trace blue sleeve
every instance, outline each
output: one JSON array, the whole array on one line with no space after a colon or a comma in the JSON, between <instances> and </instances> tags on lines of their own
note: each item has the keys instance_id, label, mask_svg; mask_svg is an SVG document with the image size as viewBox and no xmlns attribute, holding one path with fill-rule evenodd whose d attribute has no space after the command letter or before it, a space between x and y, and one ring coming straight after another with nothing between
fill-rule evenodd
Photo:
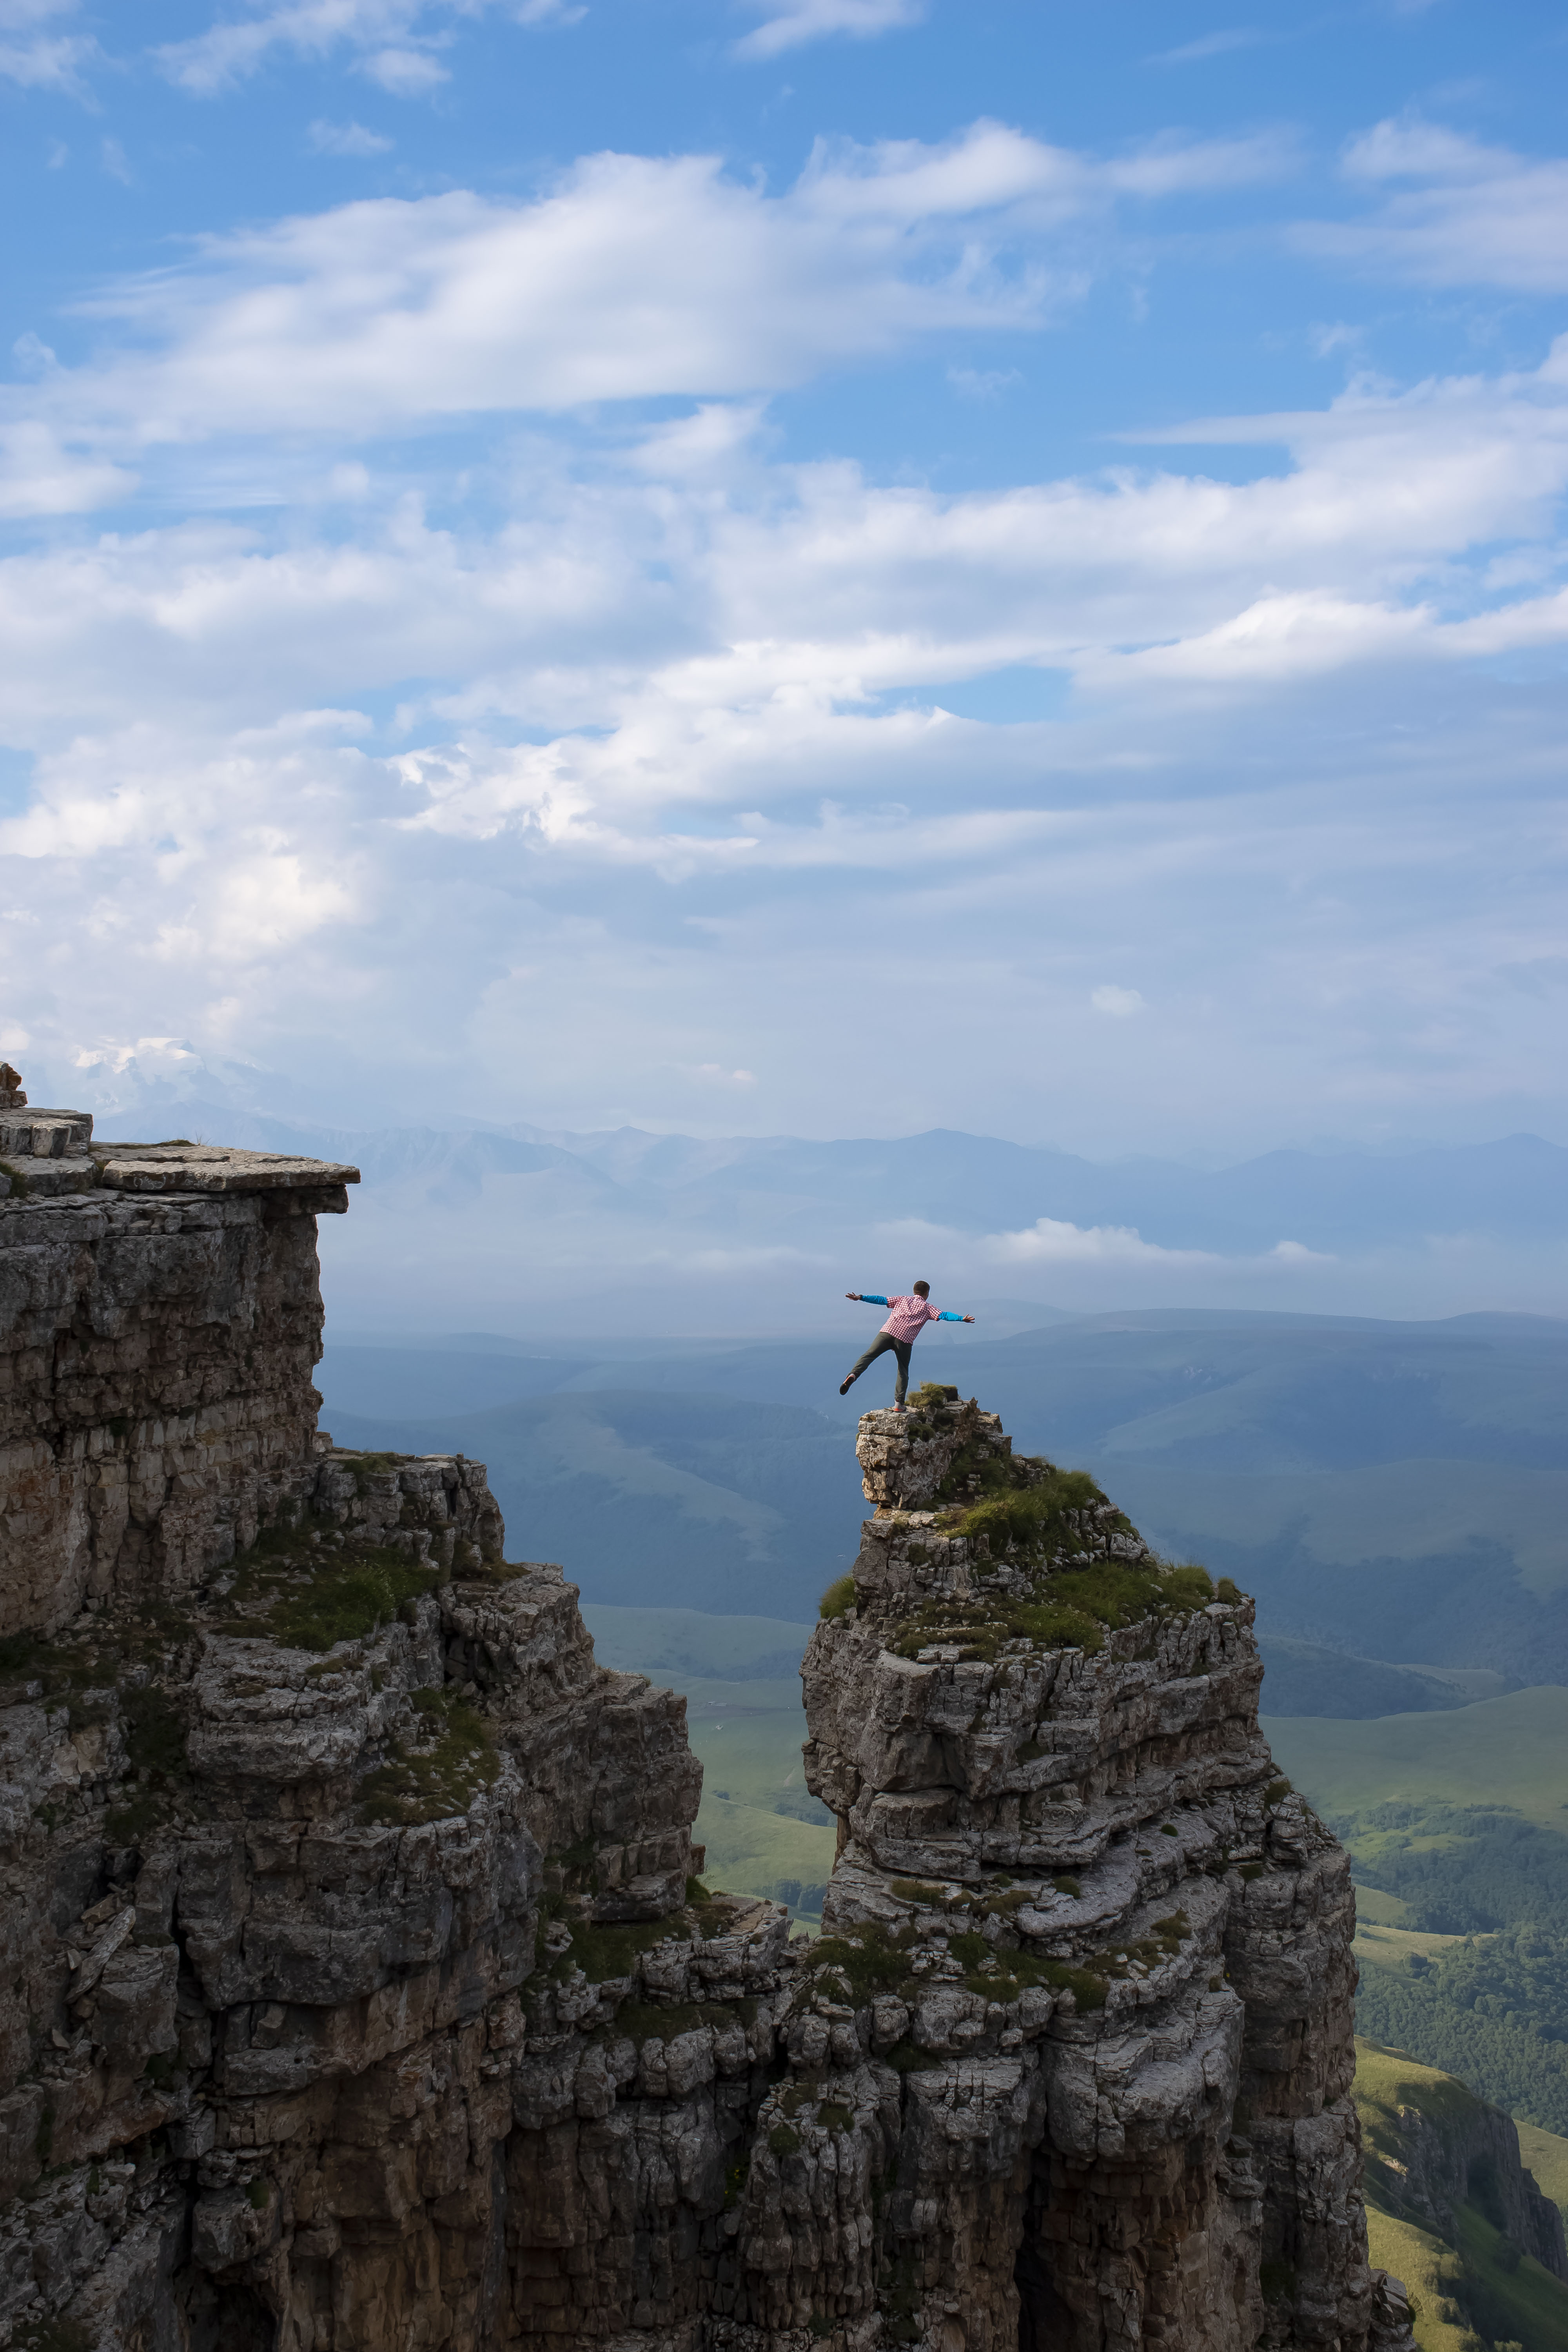
<instances>
[{"instance_id":1,"label":"blue sleeve","mask_svg":"<svg viewBox=\"0 0 1568 2352\"><path fill-rule=\"evenodd\" d=\"M962 1315L944 1310L935 1319L961 1322L964 1319Z\"/></svg>"},{"instance_id":2,"label":"blue sleeve","mask_svg":"<svg viewBox=\"0 0 1568 2352\"><path fill-rule=\"evenodd\" d=\"M886 1305L889 1302L884 1295L864 1293L859 1295L863 1303L869 1303Z\"/></svg>"}]
</instances>

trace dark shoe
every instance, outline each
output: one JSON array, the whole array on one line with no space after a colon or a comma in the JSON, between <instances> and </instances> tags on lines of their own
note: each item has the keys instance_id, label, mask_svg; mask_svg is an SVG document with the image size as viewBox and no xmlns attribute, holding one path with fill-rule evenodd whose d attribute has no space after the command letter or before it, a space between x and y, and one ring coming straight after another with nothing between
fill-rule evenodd
<instances>
[{"instance_id":1,"label":"dark shoe","mask_svg":"<svg viewBox=\"0 0 1568 2352\"><path fill-rule=\"evenodd\" d=\"M841 1396L847 1394L853 1382L853 1375L842 1382L838 1392Z\"/></svg>"}]
</instances>

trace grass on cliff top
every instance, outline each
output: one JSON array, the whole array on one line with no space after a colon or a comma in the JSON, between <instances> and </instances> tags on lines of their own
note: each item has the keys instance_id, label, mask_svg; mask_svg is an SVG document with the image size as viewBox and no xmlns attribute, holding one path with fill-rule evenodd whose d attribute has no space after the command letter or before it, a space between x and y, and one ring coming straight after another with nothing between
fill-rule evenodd
<instances>
[{"instance_id":1,"label":"grass on cliff top","mask_svg":"<svg viewBox=\"0 0 1568 2352\"><path fill-rule=\"evenodd\" d=\"M187 1727L183 1703L166 1679L176 1668L188 1625L173 1604L150 1601L105 1624L92 1622L51 1637L20 1633L0 1642L0 1680L13 1674L41 1685L46 1706L66 1706L73 1732L119 1719L130 1768L139 1778L105 1816L104 1835L111 1845L138 1845L153 1832L192 1811L193 1792L186 1756ZM53 1809L45 1805L37 1817L52 1820Z\"/></svg>"},{"instance_id":2,"label":"grass on cliff top","mask_svg":"<svg viewBox=\"0 0 1568 2352\"><path fill-rule=\"evenodd\" d=\"M1022 1460L1004 1462L992 1454L967 1472L965 1485L979 1484L980 1497L962 1509L951 1530L970 1539L987 1538L994 1554L1036 1564L1082 1551L1081 1515L1106 1506L1108 1498L1089 1474ZM1131 1523L1118 1512L1110 1524L1119 1532L1131 1532Z\"/></svg>"},{"instance_id":3,"label":"grass on cliff top","mask_svg":"<svg viewBox=\"0 0 1568 2352\"><path fill-rule=\"evenodd\" d=\"M1178 1912L1154 1922L1149 1934L1071 1961L1014 1946L995 1945L980 1930L947 1931L943 1939L948 1961L957 1961L964 1988L980 1998L1007 2005L1033 1986L1071 1994L1080 2012L1103 2009L1111 1982L1157 1966L1178 1951L1189 1927L1185 1913ZM914 1969L915 1955L927 1948L912 1923L892 1931L868 1921L843 1935L824 1936L813 1946L809 1964L813 1979L860 2004L884 1992L911 2003L941 1979ZM918 2054L910 2052L900 2063L904 2072L919 2065Z\"/></svg>"},{"instance_id":4,"label":"grass on cliff top","mask_svg":"<svg viewBox=\"0 0 1568 2352\"><path fill-rule=\"evenodd\" d=\"M936 1494L942 1531L980 1548L979 1592L926 1601L894 1631L887 1646L911 1660L931 1646L954 1644L962 1661L994 1662L1006 1644L1023 1640L1037 1647L1075 1647L1091 1654L1104 1648L1104 1633L1154 1617L1201 1610L1215 1598L1215 1587L1204 1568L1087 1558L1109 1535L1135 1533L1089 1475L1026 1457L1002 1457L978 1437L956 1454ZM1025 1591L985 1592L987 1556L992 1567L1024 1570L1029 1581ZM822 1598L821 1615L833 1619L854 1603L853 1579L840 1579ZM910 1435L930 1433L917 1413ZM1239 1598L1228 1579L1222 1598Z\"/></svg>"},{"instance_id":5,"label":"grass on cliff top","mask_svg":"<svg viewBox=\"0 0 1568 2352\"><path fill-rule=\"evenodd\" d=\"M175 1649L189 1634L187 1617L173 1603L150 1600L135 1604L108 1622L94 1621L49 1635L23 1632L0 1640L0 1682L11 1677L41 1683L46 1703L68 1702L73 1728L107 1719L111 1691L143 1667L154 1673L167 1666Z\"/></svg>"},{"instance_id":6,"label":"grass on cliff top","mask_svg":"<svg viewBox=\"0 0 1568 2352\"><path fill-rule=\"evenodd\" d=\"M493 1784L501 1765L490 1727L484 1717L449 1688L414 1692L413 1705L419 1721L419 1736L414 1744L395 1744L383 1765L368 1774L359 1786L359 1815L363 1823L409 1827L464 1815L480 1789Z\"/></svg>"},{"instance_id":7,"label":"grass on cliff top","mask_svg":"<svg viewBox=\"0 0 1568 2352\"><path fill-rule=\"evenodd\" d=\"M956 1644L962 1661L994 1662L1006 1644L1022 1639L1037 1647L1076 1647L1093 1654L1104 1647L1104 1633L1156 1618L1201 1611L1215 1597L1215 1588L1205 1569L1189 1565L1164 1570L1109 1560L1054 1574L1036 1575L1027 1595L981 1592L967 1600L942 1599L926 1602L900 1624L887 1644L896 1654L913 1659L924 1649L941 1644Z\"/></svg>"},{"instance_id":8,"label":"grass on cliff top","mask_svg":"<svg viewBox=\"0 0 1568 2352\"><path fill-rule=\"evenodd\" d=\"M308 1528L266 1529L237 1562L237 1573L225 1601L227 1612L241 1621L234 1630L291 1647L322 1654L343 1641L366 1638L400 1616L410 1617L412 1602L441 1583L441 1570L393 1546L343 1544L341 1548L311 1544Z\"/></svg>"},{"instance_id":9,"label":"grass on cliff top","mask_svg":"<svg viewBox=\"0 0 1568 2352\"><path fill-rule=\"evenodd\" d=\"M525 2009L535 2014L542 1985L565 1983L579 1968L589 1983L598 1986L635 1977L641 1956L673 1938L685 1940L694 1929L706 1939L730 1933L737 1915L748 1907L743 1897L713 1893L696 1877L687 1878L685 1905L658 1918L645 1921L598 1922L572 1915L566 1896L547 1895L540 1909L535 1947L535 1970L521 1989ZM733 2005L669 2003L657 2000L621 2003L611 2033L629 2032L638 2042L653 2034L665 2038L703 2023L731 2021L736 2013ZM552 1949L552 1937L564 1924L571 1938L558 1950ZM741 2014L747 2023L754 2014L754 2003L742 2002Z\"/></svg>"}]
</instances>

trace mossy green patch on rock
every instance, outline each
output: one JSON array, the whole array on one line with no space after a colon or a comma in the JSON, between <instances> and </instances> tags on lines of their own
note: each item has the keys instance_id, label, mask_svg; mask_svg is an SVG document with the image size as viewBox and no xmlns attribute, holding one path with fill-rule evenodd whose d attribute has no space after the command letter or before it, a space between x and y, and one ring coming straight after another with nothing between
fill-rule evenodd
<instances>
[{"instance_id":1,"label":"mossy green patch on rock","mask_svg":"<svg viewBox=\"0 0 1568 2352\"><path fill-rule=\"evenodd\" d=\"M819 1604L819 1618L824 1621L836 1620L845 1615L850 1608L856 1605L857 1592L853 1573L846 1573L832 1583L822 1595Z\"/></svg>"},{"instance_id":2,"label":"mossy green patch on rock","mask_svg":"<svg viewBox=\"0 0 1568 2352\"><path fill-rule=\"evenodd\" d=\"M886 1645L896 1655L916 1660L927 1649L956 1646L959 1662L994 1663L1007 1644L1023 1640L1039 1647L1079 1648L1092 1654L1103 1648L1103 1632L1086 1613L1071 1607L1002 1594L995 1599L937 1600L923 1604L894 1630Z\"/></svg>"},{"instance_id":3,"label":"mossy green patch on rock","mask_svg":"<svg viewBox=\"0 0 1568 2352\"><path fill-rule=\"evenodd\" d=\"M960 1662L994 1663L1008 1644L1023 1641L1037 1648L1079 1648L1092 1655L1103 1648L1105 1631L1200 1610L1213 1599L1213 1585L1204 1569L1187 1566L1173 1570L1104 1559L1080 1569L1036 1573L1026 1591L987 1590L985 1579L969 1598L936 1599L923 1604L894 1630L887 1644L894 1654L914 1659L926 1650L954 1645Z\"/></svg>"},{"instance_id":4,"label":"mossy green patch on rock","mask_svg":"<svg viewBox=\"0 0 1568 2352\"><path fill-rule=\"evenodd\" d=\"M534 1563L509 1562L497 1556L482 1556L473 1544L460 1541L456 1548L451 1575L452 1582L494 1587L514 1581L531 1573Z\"/></svg>"},{"instance_id":5,"label":"mossy green patch on rock","mask_svg":"<svg viewBox=\"0 0 1568 2352\"><path fill-rule=\"evenodd\" d=\"M266 1530L241 1559L225 1604L226 1613L238 1620L233 1630L275 1641L282 1646L325 1653L342 1641L366 1638L407 1611L412 1602L441 1582L440 1569L393 1546L346 1543L340 1548L312 1544L305 1528Z\"/></svg>"},{"instance_id":6,"label":"mossy green patch on rock","mask_svg":"<svg viewBox=\"0 0 1568 2352\"><path fill-rule=\"evenodd\" d=\"M960 1513L952 1530L971 1541L984 1537L996 1555L1042 1561L1082 1549L1078 1515L1107 1503L1107 1497L1087 1472L1065 1471L1023 1460L1004 1464L989 1454L981 1468L982 1479L995 1490Z\"/></svg>"},{"instance_id":7,"label":"mossy green patch on rock","mask_svg":"<svg viewBox=\"0 0 1568 2352\"><path fill-rule=\"evenodd\" d=\"M809 1963L812 1978L842 1977L855 2000L862 2001L882 1991L895 1991L907 1980L916 1940L912 1927L891 1933L876 1923L866 1923L843 1935L824 1936L813 1947Z\"/></svg>"},{"instance_id":8,"label":"mossy green patch on rock","mask_svg":"<svg viewBox=\"0 0 1568 2352\"><path fill-rule=\"evenodd\" d=\"M931 1381L924 1381L914 1391L909 1401L911 1410L918 1414L933 1412L958 1402L959 1391L955 1386Z\"/></svg>"},{"instance_id":9,"label":"mossy green patch on rock","mask_svg":"<svg viewBox=\"0 0 1568 2352\"><path fill-rule=\"evenodd\" d=\"M107 1625L90 1622L49 1636L33 1633L20 1633L0 1641L0 1679L16 1676L41 1683L45 1703L67 1705L72 1728L109 1720L128 1691L171 1668L190 1630L186 1619L170 1603L143 1601Z\"/></svg>"},{"instance_id":10,"label":"mossy green patch on rock","mask_svg":"<svg viewBox=\"0 0 1568 2352\"><path fill-rule=\"evenodd\" d=\"M415 1692L413 1701L422 1735L412 1743L395 1743L384 1764L365 1776L358 1787L360 1820L366 1824L416 1826L464 1814L480 1790L492 1784L500 1772L500 1758L487 1720L453 1690Z\"/></svg>"}]
</instances>

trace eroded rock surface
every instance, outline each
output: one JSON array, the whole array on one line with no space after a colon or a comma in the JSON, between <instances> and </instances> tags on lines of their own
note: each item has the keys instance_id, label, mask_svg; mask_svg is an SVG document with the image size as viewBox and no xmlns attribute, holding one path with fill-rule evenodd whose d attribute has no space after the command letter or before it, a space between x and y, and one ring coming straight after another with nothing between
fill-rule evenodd
<instances>
[{"instance_id":1,"label":"eroded rock surface","mask_svg":"<svg viewBox=\"0 0 1568 2352\"><path fill-rule=\"evenodd\" d=\"M791 1942L779 1906L708 1893L689 1839L700 1788L679 1697L600 1667L559 1569L504 1564L500 1517L478 1464L343 1454L314 1430L320 1319L312 1218L353 1172L170 1147L100 1148L77 1114L8 1112L11 1167L88 1165L80 1188L19 1183L0 1205L0 1286L12 1303L3 1499L0 1868L0 2344L114 2352L385 2352L392 2347L836 2352L1089 2352L1148 2344L1393 2352L1410 2344L1398 2296L1367 2268L1351 2077L1351 1899L1345 1857L1275 1771L1258 1730L1250 1603L1160 1565L1089 1482L1014 1459L995 1419L931 1391L913 1417L864 1416L859 1447L875 1517L805 1662L808 1778L842 1823L821 1943Z\"/></svg>"}]
</instances>

